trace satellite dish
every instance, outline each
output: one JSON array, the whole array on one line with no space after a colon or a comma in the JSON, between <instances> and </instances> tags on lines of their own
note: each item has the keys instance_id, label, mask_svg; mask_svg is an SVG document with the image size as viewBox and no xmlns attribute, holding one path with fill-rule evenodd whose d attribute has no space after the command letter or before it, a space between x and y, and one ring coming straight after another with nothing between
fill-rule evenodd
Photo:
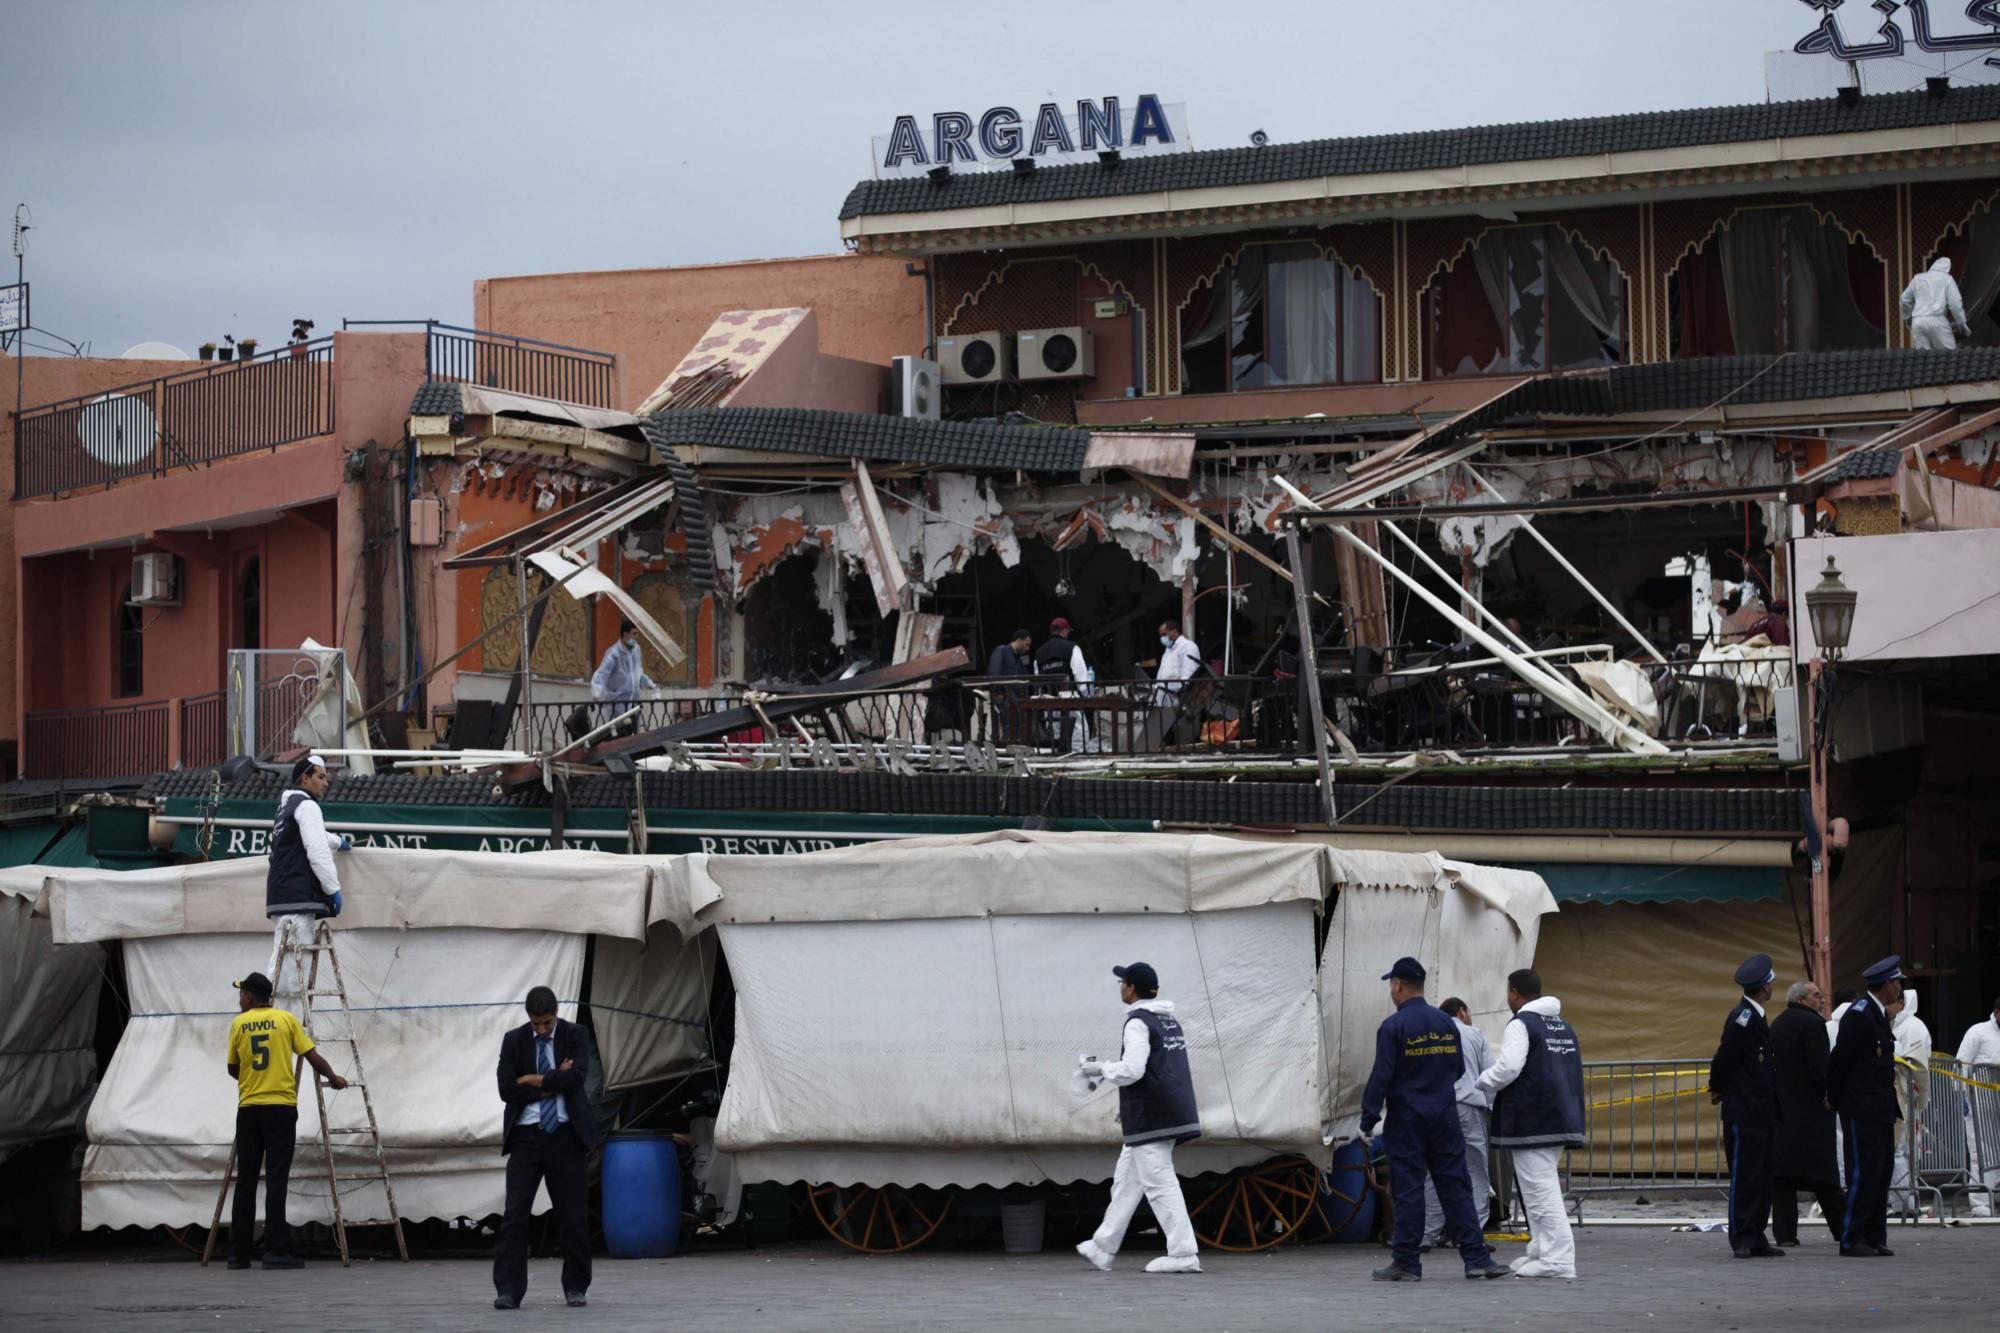
<instances>
[{"instance_id":1,"label":"satellite dish","mask_svg":"<svg viewBox=\"0 0 2000 1333\"><path fill-rule=\"evenodd\" d=\"M76 430L79 443L91 457L111 467L122 468L150 460L153 455L157 433L154 413L146 403L134 397L115 393L106 395L88 404L78 413Z\"/></svg>"},{"instance_id":2,"label":"satellite dish","mask_svg":"<svg viewBox=\"0 0 2000 1333\"><path fill-rule=\"evenodd\" d=\"M175 360L186 361L194 359L186 352L171 344L159 341L148 341L137 344L123 352L120 359L145 360Z\"/></svg>"}]
</instances>

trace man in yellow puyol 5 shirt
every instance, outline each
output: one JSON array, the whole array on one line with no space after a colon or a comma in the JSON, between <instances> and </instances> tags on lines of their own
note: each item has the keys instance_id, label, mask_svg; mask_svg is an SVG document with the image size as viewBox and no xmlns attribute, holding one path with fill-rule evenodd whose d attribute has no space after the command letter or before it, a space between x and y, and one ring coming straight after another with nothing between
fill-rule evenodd
<instances>
[{"instance_id":1,"label":"man in yellow puyol 5 shirt","mask_svg":"<svg viewBox=\"0 0 2000 1333\"><path fill-rule=\"evenodd\" d=\"M264 1269L297 1269L304 1264L291 1254L285 1213L289 1172L294 1152L297 1115L296 1058L302 1055L329 1087L338 1090L349 1086L317 1050L295 1014L272 1006L273 983L261 973L252 973L237 983L240 1014L231 1022L228 1041L228 1073L238 1082L239 1104L235 1134L236 1182L231 1216L229 1270L248 1269L256 1216L256 1193L260 1168L266 1180Z\"/></svg>"}]
</instances>

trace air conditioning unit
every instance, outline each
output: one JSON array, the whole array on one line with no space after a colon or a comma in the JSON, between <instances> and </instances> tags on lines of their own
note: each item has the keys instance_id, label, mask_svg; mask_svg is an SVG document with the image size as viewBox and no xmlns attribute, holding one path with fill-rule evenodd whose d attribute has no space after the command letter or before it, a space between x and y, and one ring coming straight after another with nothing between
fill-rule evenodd
<instances>
[{"instance_id":1,"label":"air conditioning unit","mask_svg":"<svg viewBox=\"0 0 2000 1333\"><path fill-rule=\"evenodd\" d=\"M1015 350L1013 334L995 331L939 338L936 349L944 384L973 384L1006 381L1014 378Z\"/></svg>"},{"instance_id":2,"label":"air conditioning unit","mask_svg":"<svg viewBox=\"0 0 2000 1333\"><path fill-rule=\"evenodd\" d=\"M147 553L132 558L130 604L146 606L179 606L180 598L175 557L165 553Z\"/></svg>"},{"instance_id":3,"label":"air conditioning unit","mask_svg":"<svg viewBox=\"0 0 2000 1333\"><path fill-rule=\"evenodd\" d=\"M903 417L932 421L940 420L940 400L941 367L937 361L912 356L892 357L892 381L895 391L895 413Z\"/></svg>"},{"instance_id":4,"label":"air conditioning unit","mask_svg":"<svg viewBox=\"0 0 2000 1333\"><path fill-rule=\"evenodd\" d=\"M1020 376L1021 380L1081 380L1095 377L1093 334L1080 326L1022 331L1015 336Z\"/></svg>"}]
</instances>

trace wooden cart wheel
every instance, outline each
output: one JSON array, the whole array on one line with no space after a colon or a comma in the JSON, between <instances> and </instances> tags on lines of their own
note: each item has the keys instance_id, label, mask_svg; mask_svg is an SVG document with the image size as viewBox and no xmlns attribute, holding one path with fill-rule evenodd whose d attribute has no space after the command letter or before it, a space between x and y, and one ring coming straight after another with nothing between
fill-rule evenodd
<instances>
[{"instance_id":1,"label":"wooden cart wheel","mask_svg":"<svg viewBox=\"0 0 2000 1333\"><path fill-rule=\"evenodd\" d=\"M831 1236L856 1251L874 1254L898 1253L916 1247L936 1233L949 1211L953 1193L926 1188L909 1189L893 1184L880 1187L815 1184L809 1188L810 1205L821 1224Z\"/></svg>"},{"instance_id":2,"label":"wooden cart wheel","mask_svg":"<svg viewBox=\"0 0 2000 1333\"><path fill-rule=\"evenodd\" d=\"M1190 1208L1191 1222L1199 1240L1208 1247L1233 1252L1248 1252L1266 1249L1294 1237L1318 1198L1319 1176L1317 1169L1308 1159L1295 1156L1276 1159L1229 1175L1207 1189Z\"/></svg>"}]
</instances>

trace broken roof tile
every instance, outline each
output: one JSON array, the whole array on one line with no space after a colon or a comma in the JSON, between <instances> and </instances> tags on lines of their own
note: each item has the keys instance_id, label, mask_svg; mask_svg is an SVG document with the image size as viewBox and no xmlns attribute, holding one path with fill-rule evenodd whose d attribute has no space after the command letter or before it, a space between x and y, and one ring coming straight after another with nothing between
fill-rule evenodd
<instances>
[{"instance_id":1,"label":"broken roof tile","mask_svg":"<svg viewBox=\"0 0 2000 1333\"><path fill-rule=\"evenodd\" d=\"M1902 467L1904 457L1902 449L1878 447L1854 450L1840 458L1829 481L1875 480L1893 477Z\"/></svg>"}]
</instances>

